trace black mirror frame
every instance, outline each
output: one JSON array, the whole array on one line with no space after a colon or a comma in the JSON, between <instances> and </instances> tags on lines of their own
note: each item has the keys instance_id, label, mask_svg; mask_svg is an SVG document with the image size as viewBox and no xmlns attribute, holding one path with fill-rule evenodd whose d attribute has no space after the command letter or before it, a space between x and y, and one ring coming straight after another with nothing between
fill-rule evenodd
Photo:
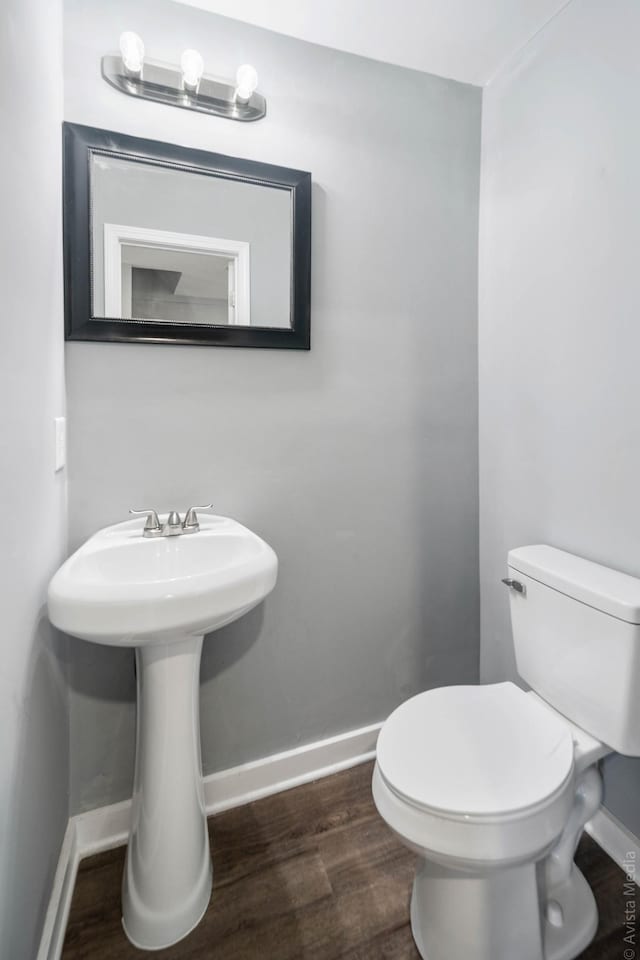
<instances>
[{"instance_id":1,"label":"black mirror frame","mask_svg":"<svg viewBox=\"0 0 640 960\"><path fill-rule=\"evenodd\" d=\"M63 123L64 198L63 202L64 244L65 339L69 340L302 349L310 350L311 220L311 173L140 138L72 123ZM292 255L291 328L205 326L116 319L94 319L92 312L91 251L90 161L93 153L189 168L200 173L290 190L292 197Z\"/></svg>"}]
</instances>

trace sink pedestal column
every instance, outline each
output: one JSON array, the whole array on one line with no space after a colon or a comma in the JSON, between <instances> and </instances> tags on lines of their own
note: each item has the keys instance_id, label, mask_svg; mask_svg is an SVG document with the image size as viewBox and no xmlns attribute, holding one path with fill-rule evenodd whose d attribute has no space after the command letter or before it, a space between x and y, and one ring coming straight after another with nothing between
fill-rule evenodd
<instances>
[{"instance_id":1,"label":"sink pedestal column","mask_svg":"<svg viewBox=\"0 0 640 960\"><path fill-rule=\"evenodd\" d=\"M135 775L131 826L123 883L123 926L130 941L140 948L153 950L168 946L184 937L197 925L209 903L212 881L212 869L202 781L199 712L199 678L203 637L189 637L169 643L150 643L136 650L138 688Z\"/></svg>"}]
</instances>

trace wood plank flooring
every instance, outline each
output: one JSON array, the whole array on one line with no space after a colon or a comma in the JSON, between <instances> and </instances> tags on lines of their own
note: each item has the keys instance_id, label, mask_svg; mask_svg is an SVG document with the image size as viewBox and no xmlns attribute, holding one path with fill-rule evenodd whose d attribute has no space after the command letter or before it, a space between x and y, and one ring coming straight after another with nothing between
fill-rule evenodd
<instances>
[{"instance_id":1,"label":"wood plank flooring","mask_svg":"<svg viewBox=\"0 0 640 960\"><path fill-rule=\"evenodd\" d=\"M157 960L335 960L420 960L410 933L408 908L415 857L396 840L374 809L370 791L372 764L367 764L219 815L209 820L214 866L214 887L211 904L202 922L191 935L173 947L150 954ZM129 944L121 928L120 892L125 847L86 859L80 866L63 949L63 960L140 960L146 955ZM624 874L587 836L580 843L577 861L594 890L600 913L600 924L596 939L580 960L623 960Z\"/></svg>"}]
</instances>

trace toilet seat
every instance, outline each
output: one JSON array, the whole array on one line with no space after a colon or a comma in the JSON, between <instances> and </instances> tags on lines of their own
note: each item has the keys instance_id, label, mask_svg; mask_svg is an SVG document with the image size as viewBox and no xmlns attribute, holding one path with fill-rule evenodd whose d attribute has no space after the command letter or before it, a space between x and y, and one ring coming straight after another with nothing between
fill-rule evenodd
<instances>
[{"instance_id":1,"label":"toilet seat","mask_svg":"<svg viewBox=\"0 0 640 960\"><path fill-rule=\"evenodd\" d=\"M573 801L574 752L571 728L562 718L508 681L493 685L438 688L419 695L401 705L386 721L379 736L373 785L374 799L382 816L411 846L465 862L501 863L532 857L550 845L560 835Z\"/></svg>"},{"instance_id":2,"label":"toilet seat","mask_svg":"<svg viewBox=\"0 0 640 960\"><path fill-rule=\"evenodd\" d=\"M572 771L574 751L570 727L555 713L534 700L512 682L488 685L443 687L420 694L402 704L384 724L377 744L377 759L382 774L394 791L411 803L450 816L508 816L542 803L562 786Z\"/></svg>"}]
</instances>

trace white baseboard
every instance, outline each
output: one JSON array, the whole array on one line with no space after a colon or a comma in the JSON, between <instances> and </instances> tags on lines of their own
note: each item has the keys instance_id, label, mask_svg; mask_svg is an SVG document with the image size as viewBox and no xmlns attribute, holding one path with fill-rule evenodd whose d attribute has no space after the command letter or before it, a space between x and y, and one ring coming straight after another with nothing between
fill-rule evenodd
<instances>
[{"instance_id":1,"label":"white baseboard","mask_svg":"<svg viewBox=\"0 0 640 960\"><path fill-rule=\"evenodd\" d=\"M131 805L132 801L130 799L114 804L100 807L72 817L70 822L74 820L76 832L79 859L123 845L127 842L130 820Z\"/></svg>"},{"instance_id":2,"label":"white baseboard","mask_svg":"<svg viewBox=\"0 0 640 960\"><path fill-rule=\"evenodd\" d=\"M205 804L209 816L338 772L374 758L377 739L381 722L213 774L204 778ZM125 844L129 830L131 799L95 809L70 818L61 851L38 954L36 960L60 960L68 916L79 863L84 857Z\"/></svg>"},{"instance_id":3,"label":"white baseboard","mask_svg":"<svg viewBox=\"0 0 640 960\"><path fill-rule=\"evenodd\" d=\"M626 829L605 807L601 807L594 816L586 825L585 830L625 873L640 887L640 840Z\"/></svg>"},{"instance_id":4,"label":"white baseboard","mask_svg":"<svg viewBox=\"0 0 640 960\"><path fill-rule=\"evenodd\" d=\"M79 861L74 817L68 822L60 852L52 890L42 932L37 960L58 960L61 954Z\"/></svg>"},{"instance_id":5,"label":"white baseboard","mask_svg":"<svg viewBox=\"0 0 640 960\"><path fill-rule=\"evenodd\" d=\"M377 738L383 722L375 724L252 762L210 775L204 779L206 808L209 815L259 799L332 774L367 761L374 758Z\"/></svg>"}]
</instances>

